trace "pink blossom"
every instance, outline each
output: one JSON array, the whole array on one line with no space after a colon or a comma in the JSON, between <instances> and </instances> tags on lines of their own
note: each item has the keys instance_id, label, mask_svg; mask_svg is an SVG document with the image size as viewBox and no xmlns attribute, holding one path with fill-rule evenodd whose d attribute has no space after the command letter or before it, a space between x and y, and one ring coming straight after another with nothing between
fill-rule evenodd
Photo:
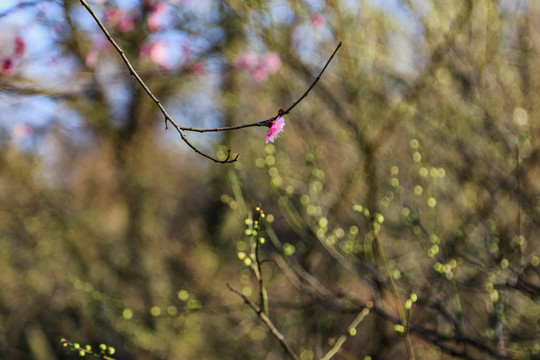
<instances>
[{"instance_id":1,"label":"pink blossom","mask_svg":"<svg viewBox=\"0 0 540 360\"><path fill-rule=\"evenodd\" d=\"M100 53L99 50L93 49L86 54L84 60L85 66L91 69L94 68Z\"/></svg>"},{"instance_id":2,"label":"pink blossom","mask_svg":"<svg viewBox=\"0 0 540 360\"><path fill-rule=\"evenodd\" d=\"M265 67L259 66L258 67L254 69L251 71L251 75L255 81L260 82L266 80L268 76L268 72Z\"/></svg>"},{"instance_id":3,"label":"pink blossom","mask_svg":"<svg viewBox=\"0 0 540 360\"><path fill-rule=\"evenodd\" d=\"M267 52L261 59L259 66L251 70L251 75L255 81L259 81L258 82L266 80L269 75L276 72L280 68L282 64L281 60L279 56L276 52Z\"/></svg>"},{"instance_id":4,"label":"pink blossom","mask_svg":"<svg viewBox=\"0 0 540 360\"><path fill-rule=\"evenodd\" d=\"M274 141L284 129L285 123L284 119L282 116L278 116L266 134L265 138L266 142L267 143L271 142L273 143Z\"/></svg>"},{"instance_id":5,"label":"pink blossom","mask_svg":"<svg viewBox=\"0 0 540 360\"><path fill-rule=\"evenodd\" d=\"M91 69L95 67L98 60L101 55L102 54L109 50L111 46L109 42L105 40L100 40L102 41L95 42L89 52L87 52L84 58L84 62L85 66Z\"/></svg>"},{"instance_id":6,"label":"pink blossom","mask_svg":"<svg viewBox=\"0 0 540 360\"><path fill-rule=\"evenodd\" d=\"M168 57L168 47L164 41L157 40L143 46L139 54L139 59L144 60L149 59L157 65L166 70L171 69L171 63Z\"/></svg>"},{"instance_id":7,"label":"pink blossom","mask_svg":"<svg viewBox=\"0 0 540 360\"><path fill-rule=\"evenodd\" d=\"M260 59L252 50L245 50L234 60L233 65L237 70L248 70L255 81L259 82L267 79L268 75L276 72L283 65L279 55L275 52L266 52Z\"/></svg>"},{"instance_id":8,"label":"pink blossom","mask_svg":"<svg viewBox=\"0 0 540 360\"><path fill-rule=\"evenodd\" d=\"M166 7L164 3L157 3L152 9L148 17L147 24L149 31L154 32L161 30L163 26L164 22L164 17L167 11Z\"/></svg>"},{"instance_id":9,"label":"pink blossom","mask_svg":"<svg viewBox=\"0 0 540 360\"><path fill-rule=\"evenodd\" d=\"M125 33L129 32L134 29L136 16L127 12L128 11L121 10L113 7L109 7L105 9L104 15L105 19L110 25L112 27L116 28L119 32Z\"/></svg>"},{"instance_id":10,"label":"pink blossom","mask_svg":"<svg viewBox=\"0 0 540 360\"><path fill-rule=\"evenodd\" d=\"M155 63L159 65L164 65L168 63L167 56L167 46L161 41L157 41L159 42L154 43L150 51L150 59Z\"/></svg>"},{"instance_id":11,"label":"pink blossom","mask_svg":"<svg viewBox=\"0 0 540 360\"><path fill-rule=\"evenodd\" d=\"M253 51L249 50L246 50L243 52L234 60L233 65L236 68L240 70L247 69L253 69L258 65L259 61L258 57L257 56Z\"/></svg>"},{"instance_id":12,"label":"pink blossom","mask_svg":"<svg viewBox=\"0 0 540 360\"><path fill-rule=\"evenodd\" d=\"M135 22L136 18L134 15L128 14L124 14L124 15L120 21L117 26L118 31L122 33L127 33L133 30L135 26Z\"/></svg>"},{"instance_id":13,"label":"pink blossom","mask_svg":"<svg viewBox=\"0 0 540 360\"><path fill-rule=\"evenodd\" d=\"M15 47L15 54L14 52L15 57L19 59L23 57L26 49L26 44L24 40L21 36L16 36L14 41Z\"/></svg>"},{"instance_id":14,"label":"pink blossom","mask_svg":"<svg viewBox=\"0 0 540 360\"><path fill-rule=\"evenodd\" d=\"M271 73L275 73L281 67L282 63L282 62L279 55L275 52L267 52L262 58L261 62L261 66L268 72Z\"/></svg>"},{"instance_id":15,"label":"pink blossom","mask_svg":"<svg viewBox=\"0 0 540 360\"><path fill-rule=\"evenodd\" d=\"M204 63L200 62L197 62L193 64L191 68L191 73L194 75L198 76L204 74L205 70L205 66Z\"/></svg>"},{"instance_id":16,"label":"pink blossom","mask_svg":"<svg viewBox=\"0 0 540 360\"><path fill-rule=\"evenodd\" d=\"M8 57L1 60L0 67L0 74L5 75L10 75L14 68L14 63L13 59Z\"/></svg>"},{"instance_id":17,"label":"pink blossom","mask_svg":"<svg viewBox=\"0 0 540 360\"><path fill-rule=\"evenodd\" d=\"M120 10L116 8L112 7L107 7L104 11L104 16L105 20L109 25L114 27L115 26L119 23L122 17L122 14Z\"/></svg>"},{"instance_id":18,"label":"pink blossom","mask_svg":"<svg viewBox=\"0 0 540 360\"><path fill-rule=\"evenodd\" d=\"M18 123L13 126L13 127L10 134L13 139L17 139L27 137L33 134L33 128L26 124Z\"/></svg>"},{"instance_id":19,"label":"pink blossom","mask_svg":"<svg viewBox=\"0 0 540 360\"><path fill-rule=\"evenodd\" d=\"M319 28L323 27L326 23L326 21L325 17L321 14L316 14L311 18L312 26L315 28Z\"/></svg>"}]
</instances>

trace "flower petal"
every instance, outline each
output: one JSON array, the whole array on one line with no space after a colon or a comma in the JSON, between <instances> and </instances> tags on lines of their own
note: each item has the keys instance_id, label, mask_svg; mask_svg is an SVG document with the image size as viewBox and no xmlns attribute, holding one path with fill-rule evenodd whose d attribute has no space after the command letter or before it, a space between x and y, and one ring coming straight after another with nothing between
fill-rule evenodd
<instances>
[{"instance_id":1,"label":"flower petal","mask_svg":"<svg viewBox=\"0 0 540 360\"><path fill-rule=\"evenodd\" d=\"M274 141L283 130L285 125L285 122L283 117L279 116L274 122L268 131L265 137L266 143L272 142L273 143Z\"/></svg>"}]
</instances>

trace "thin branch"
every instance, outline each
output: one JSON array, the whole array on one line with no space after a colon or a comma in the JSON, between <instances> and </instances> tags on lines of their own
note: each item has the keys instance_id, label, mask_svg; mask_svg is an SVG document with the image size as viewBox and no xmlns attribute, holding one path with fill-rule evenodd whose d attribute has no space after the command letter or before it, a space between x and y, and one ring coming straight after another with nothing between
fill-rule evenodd
<instances>
[{"instance_id":1,"label":"thin branch","mask_svg":"<svg viewBox=\"0 0 540 360\"><path fill-rule=\"evenodd\" d=\"M262 262L260 256L260 247L261 243L256 235L252 237L255 242L255 262L254 266L256 270L255 273L257 277L259 285L259 290L260 300L259 300L262 311L267 315L269 315L268 302L268 295L265 287L262 270ZM260 212L259 213L258 220L260 223L261 219ZM260 204L259 207L260 210Z\"/></svg>"},{"instance_id":2,"label":"thin branch","mask_svg":"<svg viewBox=\"0 0 540 360\"><path fill-rule=\"evenodd\" d=\"M267 315L250 299L241 292L233 287L228 283L227 284L228 288L242 298L246 304L250 306L253 310L264 323L268 328L272 334L278 341L284 349L291 359L299 360L299 358L292 349L287 342L285 338L274 325Z\"/></svg>"},{"instance_id":3,"label":"thin branch","mask_svg":"<svg viewBox=\"0 0 540 360\"><path fill-rule=\"evenodd\" d=\"M349 326L347 329L347 333L341 335L332 348L328 352L321 360L329 360L336 354L337 354L348 337L356 335L356 328L364 319L369 313L371 308L374 306L371 302L366 305Z\"/></svg>"},{"instance_id":4,"label":"thin branch","mask_svg":"<svg viewBox=\"0 0 540 360\"><path fill-rule=\"evenodd\" d=\"M109 41L117 51L128 68L130 72L148 95L156 104L164 116L166 127L168 123L172 124L177 131L184 142L196 153L217 163L230 163L234 162L238 159L239 155L232 157L229 148L226 160L219 160L209 155L202 152L189 141L182 131L189 131L202 133L205 132L216 132L234 130L250 127L271 126L271 122L276 119L278 115L265 120L252 123L228 127L214 128L203 129L203 128L184 127L175 122L163 106L158 98L152 92L133 67L122 48L118 44L112 37L104 25L99 19L97 15L90 6L86 0L80 0L81 4L87 9ZM342 44L341 40L336 48L315 80L302 96L280 115L286 115L303 100L317 83Z\"/></svg>"},{"instance_id":5,"label":"thin branch","mask_svg":"<svg viewBox=\"0 0 540 360\"><path fill-rule=\"evenodd\" d=\"M295 107L304 99L319 80L329 64L343 43L340 41L336 48L321 71L315 80L303 95L292 105L287 109L284 111L283 115L287 114Z\"/></svg>"},{"instance_id":6,"label":"thin branch","mask_svg":"<svg viewBox=\"0 0 540 360\"><path fill-rule=\"evenodd\" d=\"M234 130L250 127L267 126L267 127L271 125L270 122L275 120L279 116L277 115L268 119L252 123L234 126L208 129L188 127L181 127L181 129L185 131L202 132L214 132ZM291 112L309 93L320 79L328 66L341 46L342 46L341 40L329 58L317 77L303 95L281 114L280 116L283 116Z\"/></svg>"},{"instance_id":7,"label":"thin branch","mask_svg":"<svg viewBox=\"0 0 540 360\"><path fill-rule=\"evenodd\" d=\"M238 153L235 157L231 157L230 149L229 148L226 160L219 160L209 155L202 152L189 141L183 133L182 126L176 123L163 106L160 101L152 92L133 67L123 50L112 37L104 25L99 19L97 15L89 5L86 0L80 0L81 4L84 6L94 19L108 40L113 46L119 54L129 70L131 75L133 75L137 81L145 91L156 104L164 116L165 118L165 125L168 122L173 125L184 142L196 153L217 163L230 163L235 162L238 158Z\"/></svg>"},{"instance_id":8,"label":"thin branch","mask_svg":"<svg viewBox=\"0 0 540 360\"><path fill-rule=\"evenodd\" d=\"M249 229L251 232L251 238L250 236L251 245L249 245L253 247L251 255L254 259L254 262L251 263L251 267L257 280L259 284L259 304L261 311L268 315L268 297L264 282L262 270L262 264L263 262L260 257L260 248L261 242L257 235L260 230L261 225L261 221L263 217L264 212L261 208L260 202L256 209L257 215L255 219L251 219L252 216L250 212L249 217L251 221L249 225Z\"/></svg>"},{"instance_id":9,"label":"thin branch","mask_svg":"<svg viewBox=\"0 0 540 360\"><path fill-rule=\"evenodd\" d=\"M378 223L377 225L376 220L373 216L370 220L371 231L377 252L380 260L384 268L385 274L389 283L401 324L403 327L403 334L405 345L408 355L409 360L415 360L415 354L409 332L409 324L405 315L405 312L400 300L399 294L396 286L382 246L381 240L379 236Z\"/></svg>"}]
</instances>

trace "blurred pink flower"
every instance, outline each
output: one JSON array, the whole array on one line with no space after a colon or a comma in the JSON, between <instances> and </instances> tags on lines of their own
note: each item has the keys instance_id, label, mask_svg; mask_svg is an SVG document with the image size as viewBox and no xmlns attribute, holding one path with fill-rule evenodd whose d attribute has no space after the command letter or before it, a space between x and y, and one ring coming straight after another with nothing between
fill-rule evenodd
<instances>
[{"instance_id":1,"label":"blurred pink flower","mask_svg":"<svg viewBox=\"0 0 540 360\"><path fill-rule=\"evenodd\" d=\"M115 26L120 22L122 15L120 10L116 8L108 6L104 11L104 18L105 20L108 24L109 25L114 27Z\"/></svg>"},{"instance_id":2,"label":"blurred pink flower","mask_svg":"<svg viewBox=\"0 0 540 360\"><path fill-rule=\"evenodd\" d=\"M8 57L1 59L0 68L0 74L4 75L8 75L11 74L14 68L14 62L12 58Z\"/></svg>"},{"instance_id":3,"label":"blurred pink flower","mask_svg":"<svg viewBox=\"0 0 540 360\"><path fill-rule=\"evenodd\" d=\"M281 67L282 63L279 55L275 52L266 52L261 59L259 66L258 66L250 72L252 76L255 81L263 81L267 79L268 75L276 72Z\"/></svg>"},{"instance_id":4,"label":"blurred pink flower","mask_svg":"<svg viewBox=\"0 0 540 360\"><path fill-rule=\"evenodd\" d=\"M17 139L27 137L31 135L32 135L33 131L32 127L26 124L18 123L16 124L15 124L11 130L10 134L13 139Z\"/></svg>"},{"instance_id":5,"label":"blurred pink flower","mask_svg":"<svg viewBox=\"0 0 540 360\"><path fill-rule=\"evenodd\" d=\"M311 18L312 26L315 28L319 28L323 27L326 23L326 21L325 17L321 14L316 14Z\"/></svg>"},{"instance_id":6,"label":"blurred pink flower","mask_svg":"<svg viewBox=\"0 0 540 360\"><path fill-rule=\"evenodd\" d=\"M253 51L249 50L246 50L243 52L234 60L233 65L236 68L240 70L249 69L253 69L259 64L259 60L257 56Z\"/></svg>"},{"instance_id":7,"label":"blurred pink flower","mask_svg":"<svg viewBox=\"0 0 540 360\"><path fill-rule=\"evenodd\" d=\"M133 30L135 26L135 24L136 16L128 14L125 14L125 15L121 20L117 26L118 31L122 32L123 33L127 33Z\"/></svg>"},{"instance_id":8,"label":"blurred pink flower","mask_svg":"<svg viewBox=\"0 0 540 360\"><path fill-rule=\"evenodd\" d=\"M147 24L149 31L154 32L161 30L164 24L164 18L167 12L166 7L164 3L159 3L154 5L148 17Z\"/></svg>"},{"instance_id":9,"label":"blurred pink flower","mask_svg":"<svg viewBox=\"0 0 540 360\"><path fill-rule=\"evenodd\" d=\"M86 54L84 60L85 66L91 69L94 68L100 53L99 50L96 49L92 49Z\"/></svg>"},{"instance_id":10,"label":"blurred pink flower","mask_svg":"<svg viewBox=\"0 0 540 360\"><path fill-rule=\"evenodd\" d=\"M135 25L136 15L132 14L127 11L112 7L107 7L104 12L105 21L112 27L113 27L120 32L125 33L129 32L133 29Z\"/></svg>"},{"instance_id":11,"label":"blurred pink flower","mask_svg":"<svg viewBox=\"0 0 540 360\"><path fill-rule=\"evenodd\" d=\"M266 142L267 143L271 142L273 143L274 141L284 129L285 123L284 119L282 116L278 116L266 134L265 138Z\"/></svg>"},{"instance_id":12,"label":"blurred pink flower","mask_svg":"<svg viewBox=\"0 0 540 360\"><path fill-rule=\"evenodd\" d=\"M194 75L198 76L204 74L205 70L205 66L204 63L200 62L197 62L193 64L191 68L191 73Z\"/></svg>"},{"instance_id":13,"label":"blurred pink flower","mask_svg":"<svg viewBox=\"0 0 540 360\"><path fill-rule=\"evenodd\" d=\"M270 73L274 73L278 70L279 70L282 64L282 62L279 55L275 52L269 52L265 53L261 60L261 67Z\"/></svg>"},{"instance_id":14,"label":"blurred pink flower","mask_svg":"<svg viewBox=\"0 0 540 360\"><path fill-rule=\"evenodd\" d=\"M111 49L111 45L108 41L104 40L100 40L100 41L94 43L92 47L89 52L85 54L84 61L85 65L89 68L94 68L101 54L105 53L106 52L110 49Z\"/></svg>"},{"instance_id":15,"label":"blurred pink flower","mask_svg":"<svg viewBox=\"0 0 540 360\"><path fill-rule=\"evenodd\" d=\"M168 47L164 41L157 40L143 46L139 54L139 58L142 60L150 59L151 61L165 70L169 70L171 67L171 63L168 57Z\"/></svg>"},{"instance_id":16,"label":"blurred pink flower","mask_svg":"<svg viewBox=\"0 0 540 360\"><path fill-rule=\"evenodd\" d=\"M26 44L24 40L21 36L16 36L14 42L15 46L15 50L14 54L16 58L20 58L19 59L23 57L26 49Z\"/></svg>"},{"instance_id":17,"label":"blurred pink flower","mask_svg":"<svg viewBox=\"0 0 540 360\"><path fill-rule=\"evenodd\" d=\"M260 66L259 66L251 71L251 75L255 81L260 82L266 80L268 76L268 72L264 67Z\"/></svg>"},{"instance_id":18,"label":"blurred pink flower","mask_svg":"<svg viewBox=\"0 0 540 360\"><path fill-rule=\"evenodd\" d=\"M258 82L266 80L269 74L276 72L282 65L282 62L279 55L275 52L266 52L260 59L252 50L245 50L234 60L233 65L237 70L248 70L254 80Z\"/></svg>"}]
</instances>

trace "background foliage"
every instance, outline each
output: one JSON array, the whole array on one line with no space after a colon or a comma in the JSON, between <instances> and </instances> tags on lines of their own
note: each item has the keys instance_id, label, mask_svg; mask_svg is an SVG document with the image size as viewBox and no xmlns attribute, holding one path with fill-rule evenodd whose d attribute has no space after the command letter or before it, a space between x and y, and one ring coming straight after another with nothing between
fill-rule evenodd
<instances>
[{"instance_id":1,"label":"background foliage","mask_svg":"<svg viewBox=\"0 0 540 360\"><path fill-rule=\"evenodd\" d=\"M63 347L60 339L97 346L103 342L116 348L116 359L279 359L287 355L257 316L227 284L259 303L259 284L250 266L252 245L264 236L259 251L271 319L301 360L323 357L342 340L334 359L406 359L406 338L410 338L416 358L533 359L539 355L540 273L539 89L540 7L537 1L221 1L199 0L94 1L90 3L154 93L181 125L201 127L231 126L266 119L292 104L309 86L339 41L344 45L315 89L286 119L285 131L275 144L264 145L265 128L208 134L186 134L204 152L223 158L228 146L241 157L233 165L218 165L193 153L172 129L165 130L162 116L133 78L80 3L72 0L5 1L0 12L0 74L0 359L67 359L79 356ZM256 236L253 232L254 208L260 203L266 215ZM399 307L407 319L398 318Z\"/></svg>"}]
</instances>

